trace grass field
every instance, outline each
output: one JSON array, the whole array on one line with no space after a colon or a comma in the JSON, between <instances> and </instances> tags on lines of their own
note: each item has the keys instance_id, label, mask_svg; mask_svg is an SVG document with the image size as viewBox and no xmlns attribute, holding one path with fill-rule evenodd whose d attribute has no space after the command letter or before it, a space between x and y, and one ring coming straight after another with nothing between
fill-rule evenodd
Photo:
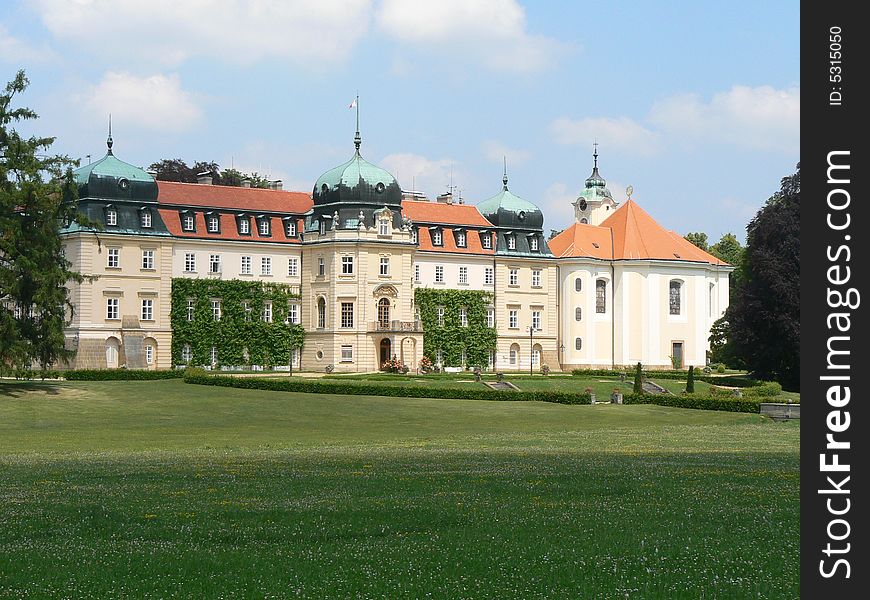
<instances>
[{"instance_id":1,"label":"grass field","mask_svg":"<svg viewBox=\"0 0 870 600\"><path fill-rule=\"evenodd\" d=\"M174 380L150 382L28 383L0 382L0 597L441 598L798 598L799 425L773 422L756 415L674 409L655 406L566 406L555 404L313 395L192 386Z\"/></svg>"}]
</instances>

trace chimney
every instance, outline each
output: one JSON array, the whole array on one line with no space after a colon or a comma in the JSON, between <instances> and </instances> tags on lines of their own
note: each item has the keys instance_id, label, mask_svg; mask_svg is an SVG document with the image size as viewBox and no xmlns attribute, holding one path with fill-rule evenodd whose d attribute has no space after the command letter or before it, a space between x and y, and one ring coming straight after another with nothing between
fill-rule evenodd
<instances>
[{"instance_id":1,"label":"chimney","mask_svg":"<svg viewBox=\"0 0 870 600\"><path fill-rule=\"evenodd\" d=\"M282 180L275 180L270 183L270 188L273 190L282 190L283 188L283 184Z\"/></svg>"},{"instance_id":2,"label":"chimney","mask_svg":"<svg viewBox=\"0 0 870 600\"><path fill-rule=\"evenodd\" d=\"M197 175L197 184L213 185L213 178L212 173L208 172L203 172L198 174Z\"/></svg>"},{"instance_id":3,"label":"chimney","mask_svg":"<svg viewBox=\"0 0 870 600\"><path fill-rule=\"evenodd\" d=\"M436 197L436 201L440 203L453 204L453 197L451 192L447 192Z\"/></svg>"},{"instance_id":4,"label":"chimney","mask_svg":"<svg viewBox=\"0 0 870 600\"><path fill-rule=\"evenodd\" d=\"M251 186L251 180L247 178L243 178L241 182L241 187L246 188L250 188Z\"/></svg>"}]
</instances>

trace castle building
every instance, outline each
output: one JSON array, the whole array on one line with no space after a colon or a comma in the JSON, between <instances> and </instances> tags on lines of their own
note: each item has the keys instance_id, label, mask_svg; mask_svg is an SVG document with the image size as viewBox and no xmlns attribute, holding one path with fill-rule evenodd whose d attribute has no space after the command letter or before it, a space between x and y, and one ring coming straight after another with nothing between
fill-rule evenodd
<instances>
[{"instance_id":1,"label":"castle building","mask_svg":"<svg viewBox=\"0 0 870 600\"><path fill-rule=\"evenodd\" d=\"M729 266L661 226L632 199L618 207L599 172L596 147L593 171L574 204L575 223L548 241L543 234L544 215L536 205L510 192L506 171L499 192L476 205L465 204L446 193L433 202L405 193L393 175L362 158L359 131L351 159L319 176L311 193L211 185L209 177L196 184L156 181L152 175L115 157L110 132L106 157L74 171L79 188L79 209L90 224L69 223L62 229L67 257L87 279L69 289L75 310L66 332L68 346L77 350L72 368L170 368L182 365L228 366L223 357L241 355L217 342L204 350L172 325L203 318L212 324L234 315L270 323L280 315L284 323L304 328L304 344L271 359L274 366L307 370L374 371L392 359L416 369L424 355L425 330L414 294L419 288L481 292L487 300L484 326L495 333L486 367L501 370L608 368L641 362L650 368L705 364L710 326L727 308ZM267 299L254 307L245 299L173 297L173 282L186 280L247 282L290 291L288 306L274 306ZM467 366L464 354L452 364L437 351L428 359L446 366ZM461 328L469 322L461 307L454 321Z\"/></svg>"}]
</instances>

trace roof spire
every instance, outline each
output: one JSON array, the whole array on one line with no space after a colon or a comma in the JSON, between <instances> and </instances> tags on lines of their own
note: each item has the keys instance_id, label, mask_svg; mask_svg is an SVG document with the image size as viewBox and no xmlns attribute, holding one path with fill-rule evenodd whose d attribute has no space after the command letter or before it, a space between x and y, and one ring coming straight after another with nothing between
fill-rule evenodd
<instances>
[{"instance_id":1,"label":"roof spire","mask_svg":"<svg viewBox=\"0 0 870 600\"><path fill-rule=\"evenodd\" d=\"M113 144L112 131L111 116L110 112L108 122L108 133L107 144L108 150L107 154L111 155L113 153L112 150Z\"/></svg>"},{"instance_id":2,"label":"roof spire","mask_svg":"<svg viewBox=\"0 0 870 600\"><path fill-rule=\"evenodd\" d=\"M506 155L503 155L504 166L503 183L503 188L506 192L508 189L508 179L506 169Z\"/></svg>"},{"instance_id":3,"label":"roof spire","mask_svg":"<svg viewBox=\"0 0 870 600\"><path fill-rule=\"evenodd\" d=\"M361 140L359 124L359 97L358 91L353 104L356 110L356 131L354 139L355 148L358 155L361 144Z\"/></svg>"},{"instance_id":4,"label":"roof spire","mask_svg":"<svg viewBox=\"0 0 870 600\"><path fill-rule=\"evenodd\" d=\"M597 148L598 144L596 139L593 144L594 148L594 154L593 152L594 162L594 168L596 171L598 167L597 163L598 157Z\"/></svg>"}]
</instances>

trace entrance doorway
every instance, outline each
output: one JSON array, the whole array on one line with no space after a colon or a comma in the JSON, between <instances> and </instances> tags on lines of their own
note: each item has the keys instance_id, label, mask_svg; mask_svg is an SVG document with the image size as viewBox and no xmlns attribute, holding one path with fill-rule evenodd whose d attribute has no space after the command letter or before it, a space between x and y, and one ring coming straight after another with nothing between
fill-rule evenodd
<instances>
[{"instance_id":1,"label":"entrance doorway","mask_svg":"<svg viewBox=\"0 0 870 600\"><path fill-rule=\"evenodd\" d=\"M391 342L389 338L385 338L380 341L380 367L382 370L384 366L391 358Z\"/></svg>"},{"instance_id":2,"label":"entrance doorway","mask_svg":"<svg viewBox=\"0 0 870 600\"><path fill-rule=\"evenodd\" d=\"M684 367L683 358L683 342L672 342L672 348L673 366L680 369Z\"/></svg>"}]
</instances>

